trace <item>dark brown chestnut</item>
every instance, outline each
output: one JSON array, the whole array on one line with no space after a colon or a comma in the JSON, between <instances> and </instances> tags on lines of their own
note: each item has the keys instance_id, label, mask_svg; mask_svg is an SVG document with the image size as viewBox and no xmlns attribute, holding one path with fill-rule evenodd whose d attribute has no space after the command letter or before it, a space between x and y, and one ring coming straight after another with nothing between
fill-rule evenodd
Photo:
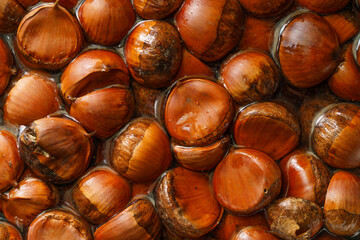
<instances>
[{"instance_id":1,"label":"dark brown chestnut","mask_svg":"<svg viewBox=\"0 0 360 240\"><path fill-rule=\"evenodd\" d=\"M163 223L170 231L183 238L195 238L200 237L208 233L216 226L222 215L223 211L222 207L220 206L213 195L208 175L204 173L195 172L179 167L165 173L160 180L155 190L155 197L156 207Z\"/></svg>"},{"instance_id":2,"label":"dark brown chestnut","mask_svg":"<svg viewBox=\"0 0 360 240\"><path fill-rule=\"evenodd\" d=\"M239 0L239 1L244 8L250 13L258 17L274 17L280 15L291 7L293 3L293 0L251 0L253 1L245 0Z\"/></svg>"},{"instance_id":3,"label":"dark brown chestnut","mask_svg":"<svg viewBox=\"0 0 360 240\"><path fill-rule=\"evenodd\" d=\"M194 55L202 60L209 62L218 60L223 57L236 47L241 38L244 15L239 1L235 0L186 0L181 8L175 16L175 23L182 38L186 46Z\"/></svg>"},{"instance_id":4,"label":"dark brown chestnut","mask_svg":"<svg viewBox=\"0 0 360 240\"><path fill-rule=\"evenodd\" d=\"M140 84L135 81L131 81L131 88L132 88L135 101L135 115L136 117L140 117L146 115L146 116L155 117L156 115L155 107L158 100L162 95L162 89L158 89L150 88L144 86Z\"/></svg>"},{"instance_id":5,"label":"dark brown chestnut","mask_svg":"<svg viewBox=\"0 0 360 240\"><path fill-rule=\"evenodd\" d=\"M7 240L7 239L12 240L21 240L23 239L22 236L18 230L12 225L6 222L2 221L0 221L0 239Z\"/></svg>"},{"instance_id":6,"label":"dark brown chestnut","mask_svg":"<svg viewBox=\"0 0 360 240\"><path fill-rule=\"evenodd\" d=\"M0 38L0 95L3 93L7 86L12 75L15 75L16 71L13 67L13 58L11 53L7 45L3 40L4 39Z\"/></svg>"},{"instance_id":7,"label":"dark brown chestnut","mask_svg":"<svg viewBox=\"0 0 360 240\"><path fill-rule=\"evenodd\" d=\"M136 13L140 16L145 19L158 19L156 20L162 19L168 16L179 8L183 1L184 0L170 0L166 1L162 0L161 1L155 0L134 0L133 2Z\"/></svg>"},{"instance_id":8,"label":"dark brown chestnut","mask_svg":"<svg viewBox=\"0 0 360 240\"><path fill-rule=\"evenodd\" d=\"M345 239L344 238L332 235L325 231L322 232L314 238L312 239L317 240L347 240Z\"/></svg>"},{"instance_id":9,"label":"dark brown chestnut","mask_svg":"<svg viewBox=\"0 0 360 240\"><path fill-rule=\"evenodd\" d=\"M30 124L20 135L19 144L20 153L21 157L30 169L39 176L50 182L57 183L65 183L73 181L80 176L88 167L92 153L92 143L91 136L83 129L81 125L73 121L66 119L51 117L37 120Z\"/></svg>"},{"instance_id":10,"label":"dark brown chestnut","mask_svg":"<svg viewBox=\"0 0 360 240\"><path fill-rule=\"evenodd\" d=\"M0 32L3 33L9 33L14 32L22 19L26 14L26 11L17 0L2 0L0 4Z\"/></svg>"},{"instance_id":11,"label":"dark brown chestnut","mask_svg":"<svg viewBox=\"0 0 360 240\"><path fill-rule=\"evenodd\" d=\"M278 240L280 239L271 233L269 228L264 226L251 226L235 231L234 233L230 239L231 240L258 240L262 239L271 240Z\"/></svg>"},{"instance_id":12,"label":"dark brown chestnut","mask_svg":"<svg viewBox=\"0 0 360 240\"><path fill-rule=\"evenodd\" d=\"M319 0L315 1L311 0L295 0L302 6L308 8L308 9L318 13L327 14L336 12L344 8L350 1L351 0Z\"/></svg>"}]
</instances>

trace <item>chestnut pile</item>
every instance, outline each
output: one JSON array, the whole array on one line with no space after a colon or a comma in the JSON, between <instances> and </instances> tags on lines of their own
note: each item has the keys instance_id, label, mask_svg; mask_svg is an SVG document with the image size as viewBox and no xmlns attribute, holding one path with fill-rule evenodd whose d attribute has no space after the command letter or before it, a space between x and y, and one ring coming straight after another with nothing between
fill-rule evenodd
<instances>
[{"instance_id":1,"label":"chestnut pile","mask_svg":"<svg viewBox=\"0 0 360 240\"><path fill-rule=\"evenodd\" d=\"M360 0L52 0L0 0L0 240L51 240L139 240L150 239L181 240L257 240L360 239Z\"/></svg>"}]
</instances>

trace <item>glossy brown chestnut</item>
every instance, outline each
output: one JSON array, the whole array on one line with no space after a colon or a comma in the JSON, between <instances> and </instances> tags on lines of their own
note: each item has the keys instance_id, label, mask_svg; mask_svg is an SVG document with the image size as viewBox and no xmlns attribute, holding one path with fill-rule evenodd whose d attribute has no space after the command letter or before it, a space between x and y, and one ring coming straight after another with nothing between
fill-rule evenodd
<instances>
[{"instance_id":1,"label":"glossy brown chestnut","mask_svg":"<svg viewBox=\"0 0 360 240\"><path fill-rule=\"evenodd\" d=\"M263 226L267 228L268 228L268 224L263 211L247 216L237 216L232 214L225 211L224 213L221 221L211 234L218 240L229 240L234 232L237 230L243 229L243 228L251 226Z\"/></svg>"},{"instance_id":2,"label":"glossy brown chestnut","mask_svg":"<svg viewBox=\"0 0 360 240\"><path fill-rule=\"evenodd\" d=\"M274 102L261 102L249 105L241 110L240 111L235 121L233 131L233 136L236 144L238 145L256 149L262 151L270 156L275 160L277 160L289 153L297 146L300 138L300 127L298 121L294 115L284 106Z\"/></svg>"},{"instance_id":3,"label":"glossy brown chestnut","mask_svg":"<svg viewBox=\"0 0 360 240\"><path fill-rule=\"evenodd\" d=\"M169 133L173 137L173 141L177 144L185 146L206 146L218 140L221 135L225 132L233 120L234 114L234 103L225 88L210 80L198 78L189 78L179 82L173 87L167 98L165 108L164 116L166 127Z\"/></svg>"},{"instance_id":4,"label":"glossy brown chestnut","mask_svg":"<svg viewBox=\"0 0 360 240\"><path fill-rule=\"evenodd\" d=\"M163 223L168 229L177 235L186 238L193 238L200 237L208 233L216 226L222 215L223 211L222 207L220 206L213 195L208 175L204 173L193 172L184 168L178 167L165 173L160 180L155 190L156 207Z\"/></svg>"},{"instance_id":5,"label":"glossy brown chestnut","mask_svg":"<svg viewBox=\"0 0 360 240\"><path fill-rule=\"evenodd\" d=\"M111 151L110 163L117 171L130 180L137 182L145 182L154 180L169 167L172 158L169 139L162 127L156 120L144 117L145 118L138 118L130 122L120 134L114 140Z\"/></svg>"},{"instance_id":6,"label":"glossy brown chestnut","mask_svg":"<svg viewBox=\"0 0 360 240\"><path fill-rule=\"evenodd\" d=\"M167 87L173 82L173 78L177 72L180 66L182 53L181 50L180 36L174 27L168 22L151 20L142 22L135 27L127 39L124 50L125 58L131 74L135 80L146 87L157 88Z\"/></svg>"},{"instance_id":7,"label":"glossy brown chestnut","mask_svg":"<svg viewBox=\"0 0 360 240\"><path fill-rule=\"evenodd\" d=\"M152 192L154 185L154 183L153 182L139 183L134 183L136 182L132 183L132 199L138 198L140 197L144 197L142 196L147 195Z\"/></svg>"},{"instance_id":8,"label":"glossy brown chestnut","mask_svg":"<svg viewBox=\"0 0 360 240\"><path fill-rule=\"evenodd\" d=\"M172 143L172 149L174 156L179 164L184 167L191 170L198 171L206 171L211 169L215 167L222 159L227 152L231 144L231 140L229 136L225 136L214 143L210 145L202 147L186 147L178 145Z\"/></svg>"},{"instance_id":9,"label":"glossy brown chestnut","mask_svg":"<svg viewBox=\"0 0 360 240\"><path fill-rule=\"evenodd\" d=\"M271 233L269 228L264 226L251 226L249 227L243 228L243 229L235 231L230 240L258 240L262 239L271 240L280 240L276 236Z\"/></svg>"},{"instance_id":10,"label":"glossy brown chestnut","mask_svg":"<svg viewBox=\"0 0 360 240\"><path fill-rule=\"evenodd\" d=\"M220 77L219 81L223 84L230 94L238 104L242 105L257 101L264 100L270 98L275 92L279 83L280 77L277 67L273 60L265 53L255 50L248 50L239 52L232 56L223 63L220 72Z\"/></svg>"},{"instance_id":11,"label":"glossy brown chestnut","mask_svg":"<svg viewBox=\"0 0 360 240\"><path fill-rule=\"evenodd\" d=\"M330 180L330 175L326 165L311 152L309 150L301 149L297 149L282 159L279 165L280 167L282 178L282 197L297 197L306 199L315 202L321 206L323 205L327 188Z\"/></svg>"},{"instance_id":12,"label":"glossy brown chestnut","mask_svg":"<svg viewBox=\"0 0 360 240\"><path fill-rule=\"evenodd\" d=\"M360 203L358 200L360 197L360 177L351 173L343 171L340 171L335 173L331 179L326 195L325 199L324 210L324 222L327 229L332 233L341 236L352 236L360 231Z\"/></svg>"},{"instance_id":13,"label":"glossy brown chestnut","mask_svg":"<svg viewBox=\"0 0 360 240\"><path fill-rule=\"evenodd\" d=\"M134 24L136 17L130 0L85 0L80 7L78 11L78 16L80 24L84 31L86 36L90 42L103 45L113 45L119 43L125 36Z\"/></svg>"},{"instance_id":14,"label":"glossy brown chestnut","mask_svg":"<svg viewBox=\"0 0 360 240\"><path fill-rule=\"evenodd\" d=\"M315 1L311 0L295 0L302 6L308 8L308 9L318 13L327 14L336 12L344 8L350 1L351 0L319 0Z\"/></svg>"},{"instance_id":15,"label":"glossy brown chestnut","mask_svg":"<svg viewBox=\"0 0 360 240\"><path fill-rule=\"evenodd\" d=\"M41 72L30 71L21 76L19 80L15 84L6 97L4 107L4 120L13 124L20 125L27 125L36 120L44 117L59 110L61 101L56 84L47 73Z\"/></svg>"},{"instance_id":16,"label":"glossy brown chestnut","mask_svg":"<svg viewBox=\"0 0 360 240\"><path fill-rule=\"evenodd\" d=\"M20 233L15 227L8 223L4 221L0 221L0 239L7 240L7 239L12 240L21 240L23 239L21 234Z\"/></svg>"},{"instance_id":17,"label":"glossy brown chestnut","mask_svg":"<svg viewBox=\"0 0 360 240\"><path fill-rule=\"evenodd\" d=\"M232 149L224 159L219 164L216 168L213 177L213 185L214 193L219 203L230 212L243 215L250 214L266 206L277 197L281 189L281 173L279 168L273 159L267 155L257 150L243 148L245 149Z\"/></svg>"},{"instance_id":18,"label":"glossy brown chestnut","mask_svg":"<svg viewBox=\"0 0 360 240\"><path fill-rule=\"evenodd\" d=\"M21 6L17 0L2 0L0 4L0 32L3 33L10 33L15 31L21 20L25 15L26 14L26 10Z\"/></svg>"},{"instance_id":19,"label":"glossy brown chestnut","mask_svg":"<svg viewBox=\"0 0 360 240\"><path fill-rule=\"evenodd\" d=\"M133 96L130 89L125 86L119 85L94 91L84 96L74 99L69 111L70 115L76 119L90 132L94 132L94 135L104 139L110 137L123 127L130 119L133 114L135 106Z\"/></svg>"},{"instance_id":20,"label":"glossy brown chestnut","mask_svg":"<svg viewBox=\"0 0 360 240\"><path fill-rule=\"evenodd\" d=\"M12 68L13 66L13 58L11 53L7 45L3 40L4 39L0 38L0 95L3 93L9 82L10 77L16 73L16 70Z\"/></svg>"},{"instance_id":21,"label":"glossy brown chestnut","mask_svg":"<svg viewBox=\"0 0 360 240\"><path fill-rule=\"evenodd\" d=\"M267 208L266 213L267 219L269 223L272 233L282 238L287 239L298 239L304 240L309 239L317 233L321 228L323 223L322 222L323 215L322 210L316 203L300 198L288 197L290 198L283 198L279 199L274 202Z\"/></svg>"},{"instance_id":22,"label":"glossy brown chestnut","mask_svg":"<svg viewBox=\"0 0 360 240\"><path fill-rule=\"evenodd\" d=\"M25 60L38 68L52 69L60 69L70 62L78 53L80 51L83 44L83 37L81 28L77 21L66 9L59 5L58 1L54 4L47 4L34 9L27 14L21 21L17 31L16 44L19 52Z\"/></svg>"},{"instance_id":23,"label":"glossy brown chestnut","mask_svg":"<svg viewBox=\"0 0 360 240\"><path fill-rule=\"evenodd\" d=\"M91 136L76 122L66 119L51 117L49 118L43 118L35 121L21 133L19 141L20 155L29 168L35 173L46 180L55 183L65 183L73 181L80 176L88 167L92 153L92 143Z\"/></svg>"},{"instance_id":24,"label":"glossy brown chestnut","mask_svg":"<svg viewBox=\"0 0 360 240\"><path fill-rule=\"evenodd\" d=\"M251 0L253 1L245 0L239 0L239 1L244 8L250 13L258 17L272 17L277 16L289 9L292 5L293 4L293 0Z\"/></svg>"},{"instance_id":25,"label":"glossy brown chestnut","mask_svg":"<svg viewBox=\"0 0 360 240\"><path fill-rule=\"evenodd\" d=\"M24 165L23 161L20 157L18 150L17 143L14 135L6 130L1 130L0 133L0 189L0 193L6 191L12 186L17 186L17 182L21 175L24 170Z\"/></svg>"},{"instance_id":26,"label":"glossy brown chestnut","mask_svg":"<svg viewBox=\"0 0 360 240\"><path fill-rule=\"evenodd\" d=\"M27 8L36 4L40 1L38 0L17 0L17 2L18 2L25 8ZM46 0L41 0L44 2L46 2Z\"/></svg>"},{"instance_id":27,"label":"glossy brown chestnut","mask_svg":"<svg viewBox=\"0 0 360 240\"><path fill-rule=\"evenodd\" d=\"M136 117L140 117L144 115L153 117L156 116L156 110L155 112L156 107L155 107L158 100L162 94L162 90L160 89L149 88L144 86L140 84L135 81L131 81L131 86L135 101L135 115Z\"/></svg>"},{"instance_id":28,"label":"glossy brown chestnut","mask_svg":"<svg viewBox=\"0 0 360 240\"><path fill-rule=\"evenodd\" d=\"M122 210L130 200L131 196L131 184L124 178L108 167L101 166L93 169L78 180L71 192L73 202L78 212L89 222L95 224L99 224L104 223L114 215Z\"/></svg>"},{"instance_id":29,"label":"glossy brown chestnut","mask_svg":"<svg viewBox=\"0 0 360 240\"><path fill-rule=\"evenodd\" d=\"M73 240L92 240L93 238L89 226L81 219L72 213L62 210L53 210L41 214L32 222L28 229L27 236L27 240L47 240L51 239L66 240L72 239Z\"/></svg>"},{"instance_id":30,"label":"glossy brown chestnut","mask_svg":"<svg viewBox=\"0 0 360 240\"><path fill-rule=\"evenodd\" d=\"M124 210L115 216L96 230L94 234L94 240L108 240L119 239L136 240L140 239L145 240L155 240L160 238L161 234L161 222L159 217L152 203L147 198L143 198L134 201Z\"/></svg>"},{"instance_id":31,"label":"glossy brown chestnut","mask_svg":"<svg viewBox=\"0 0 360 240\"><path fill-rule=\"evenodd\" d=\"M60 199L60 195L57 189L51 184L37 178L31 177L21 181L17 187L11 189L10 192L3 195L2 211L7 220L16 225L21 229L28 227L30 223L34 220L37 215L50 208L55 207L59 203Z\"/></svg>"},{"instance_id":32,"label":"glossy brown chestnut","mask_svg":"<svg viewBox=\"0 0 360 240\"><path fill-rule=\"evenodd\" d=\"M76 98L81 97L95 90L117 84L129 86L129 73L124 61L119 55L113 52L105 50L90 50L81 54L72 62L67 66L62 75L60 80L61 82L61 87L60 89L65 101L69 104L71 104L71 98Z\"/></svg>"},{"instance_id":33,"label":"glossy brown chestnut","mask_svg":"<svg viewBox=\"0 0 360 240\"><path fill-rule=\"evenodd\" d=\"M189 51L202 60L209 62L218 60L223 57L236 47L241 38L244 19L244 15L240 3L236 0L185 0L184 4L175 16L175 23L184 42Z\"/></svg>"},{"instance_id":34,"label":"glossy brown chestnut","mask_svg":"<svg viewBox=\"0 0 360 240\"><path fill-rule=\"evenodd\" d=\"M332 167L341 168L355 168L360 166L360 107L357 105L349 103L338 103L340 104L335 104L328 107L314 120L313 130L311 136L311 145L316 154L324 161Z\"/></svg>"},{"instance_id":35,"label":"glossy brown chestnut","mask_svg":"<svg viewBox=\"0 0 360 240\"><path fill-rule=\"evenodd\" d=\"M332 26L322 17L313 13L300 11L293 14L282 20L278 25L274 32L272 48L273 57L277 60L287 81L294 86L300 88L307 88L315 86L330 77L338 63L338 57L339 45L336 33Z\"/></svg>"},{"instance_id":36,"label":"glossy brown chestnut","mask_svg":"<svg viewBox=\"0 0 360 240\"><path fill-rule=\"evenodd\" d=\"M168 16L179 8L183 1L184 0L170 0L166 1L162 0L134 0L133 2L136 13L140 16L145 19L162 19Z\"/></svg>"}]
</instances>

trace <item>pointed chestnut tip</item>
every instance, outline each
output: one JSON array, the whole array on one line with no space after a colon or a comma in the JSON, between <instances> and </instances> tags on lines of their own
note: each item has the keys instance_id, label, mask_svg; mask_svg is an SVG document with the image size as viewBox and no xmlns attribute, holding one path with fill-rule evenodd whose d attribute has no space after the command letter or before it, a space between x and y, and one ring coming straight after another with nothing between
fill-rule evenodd
<instances>
[{"instance_id":1,"label":"pointed chestnut tip","mask_svg":"<svg viewBox=\"0 0 360 240\"><path fill-rule=\"evenodd\" d=\"M75 97L67 96L66 98L72 102L70 103L73 103L78 99Z\"/></svg>"},{"instance_id":2,"label":"pointed chestnut tip","mask_svg":"<svg viewBox=\"0 0 360 240\"><path fill-rule=\"evenodd\" d=\"M10 69L10 73L12 76L16 75L18 71L16 71L18 70L14 67Z\"/></svg>"},{"instance_id":3,"label":"pointed chestnut tip","mask_svg":"<svg viewBox=\"0 0 360 240\"><path fill-rule=\"evenodd\" d=\"M58 7L59 5L59 0L56 0L54 4L54 7Z\"/></svg>"}]
</instances>

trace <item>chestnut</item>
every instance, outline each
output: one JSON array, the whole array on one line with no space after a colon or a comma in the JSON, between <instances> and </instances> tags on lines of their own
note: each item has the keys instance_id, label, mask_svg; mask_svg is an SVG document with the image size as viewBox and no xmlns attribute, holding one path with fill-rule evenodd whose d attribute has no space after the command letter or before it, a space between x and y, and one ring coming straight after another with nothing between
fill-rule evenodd
<instances>
[{"instance_id":1,"label":"chestnut","mask_svg":"<svg viewBox=\"0 0 360 240\"><path fill-rule=\"evenodd\" d=\"M315 153L325 162L329 165L336 168L344 168L346 169L360 167L360 148L359 150L360 142L360 107L357 105L349 103L340 103L331 105L323 110L314 121L312 134L311 135L311 145Z\"/></svg>"},{"instance_id":2,"label":"chestnut","mask_svg":"<svg viewBox=\"0 0 360 240\"><path fill-rule=\"evenodd\" d=\"M262 152L252 149L242 148L237 149L233 148L227 155L218 165L215 170L212 181L214 192L219 203L226 209L234 214L245 215L250 214L266 206L277 197L281 189L281 173L279 167L272 158Z\"/></svg>"},{"instance_id":3,"label":"chestnut","mask_svg":"<svg viewBox=\"0 0 360 240\"><path fill-rule=\"evenodd\" d=\"M172 158L169 139L164 130L158 122L151 118L144 117L135 119L128 124L125 128L113 141L111 149L110 164L121 174L132 181L139 182L145 182L154 180L169 167Z\"/></svg>"},{"instance_id":4,"label":"chestnut","mask_svg":"<svg viewBox=\"0 0 360 240\"><path fill-rule=\"evenodd\" d=\"M31 170L42 178L53 183L67 183L73 181L80 176L88 167L92 153L92 143L91 136L77 123L71 120L53 117L36 120L23 130L20 136L19 143L20 156Z\"/></svg>"},{"instance_id":5,"label":"chestnut","mask_svg":"<svg viewBox=\"0 0 360 240\"><path fill-rule=\"evenodd\" d=\"M32 6L38 3L40 1L38 0L17 0L17 2L18 2L25 8L27 8ZM45 0L41 0L44 2L45 2Z\"/></svg>"},{"instance_id":6,"label":"chestnut","mask_svg":"<svg viewBox=\"0 0 360 240\"><path fill-rule=\"evenodd\" d=\"M172 149L175 157L178 163L182 166L191 170L198 171L206 171L211 169L215 167L222 159L226 153L227 153L231 143L231 140L229 136L225 136L214 143L210 145L202 147L186 147L178 145L172 143Z\"/></svg>"},{"instance_id":7,"label":"chestnut","mask_svg":"<svg viewBox=\"0 0 360 240\"><path fill-rule=\"evenodd\" d=\"M90 42L103 45L113 45L119 43L125 36L135 23L136 17L130 0L85 0L80 7L78 11L78 16L80 24L84 31L86 36Z\"/></svg>"},{"instance_id":8,"label":"chestnut","mask_svg":"<svg viewBox=\"0 0 360 240\"><path fill-rule=\"evenodd\" d=\"M331 25L322 17L314 13L299 11L288 16L279 23L274 32L271 50L274 58L280 66L284 76L290 84L298 88L309 88L317 85L331 76L338 64L338 60L339 42L335 31Z\"/></svg>"},{"instance_id":9,"label":"chestnut","mask_svg":"<svg viewBox=\"0 0 360 240\"><path fill-rule=\"evenodd\" d=\"M351 0L319 0L315 1L311 0L295 0L302 6L308 8L308 9L318 13L327 14L336 12L344 8L350 1Z\"/></svg>"},{"instance_id":10,"label":"chestnut","mask_svg":"<svg viewBox=\"0 0 360 240\"><path fill-rule=\"evenodd\" d=\"M149 199L145 198L141 198L134 201L125 209L121 212L116 215L111 219L107 222L98 228L94 233L94 240L108 240L119 239L136 240L140 239L147 240L153 240L160 239L161 233L161 222L159 217L153 205Z\"/></svg>"},{"instance_id":11,"label":"chestnut","mask_svg":"<svg viewBox=\"0 0 360 240\"><path fill-rule=\"evenodd\" d=\"M168 87L172 82L175 75L180 67L181 59L181 46L179 34L171 24L164 21L159 21L152 20L142 22L133 29L126 41L124 51L126 61L132 76L137 82L147 87L156 88Z\"/></svg>"},{"instance_id":12,"label":"chestnut","mask_svg":"<svg viewBox=\"0 0 360 240\"><path fill-rule=\"evenodd\" d=\"M13 67L13 58L11 52L8 47L6 43L4 42L2 38L0 38L0 95L3 93L7 86L12 75L15 75L16 71Z\"/></svg>"},{"instance_id":13,"label":"chestnut","mask_svg":"<svg viewBox=\"0 0 360 240\"><path fill-rule=\"evenodd\" d=\"M51 239L66 240L72 239L73 240L92 240L93 238L89 226L81 219L74 214L66 210L52 210L43 213L38 216L30 225L28 229L27 236L27 240L47 240Z\"/></svg>"},{"instance_id":14,"label":"chestnut","mask_svg":"<svg viewBox=\"0 0 360 240\"><path fill-rule=\"evenodd\" d=\"M8 131L4 130L0 130L0 156L2 156L0 159L0 193L6 191L12 186L17 186L17 182L24 170L24 163L19 154L16 140L14 135Z\"/></svg>"},{"instance_id":15,"label":"chestnut","mask_svg":"<svg viewBox=\"0 0 360 240\"><path fill-rule=\"evenodd\" d=\"M204 173L195 172L178 167L168 171L161 177L155 190L155 198L156 208L163 223L170 231L179 236L185 238L198 238L210 232L216 226L222 215L223 211L222 207L220 206L213 195L208 175Z\"/></svg>"},{"instance_id":16,"label":"chestnut","mask_svg":"<svg viewBox=\"0 0 360 240\"><path fill-rule=\"evenodd\" d=\"M238 104L242 105L257 101L264 100L271 97L275 92L279 83L280 77L277 67L273 60L265 53L255 50L248 50L239 52L232 56L223 63L220 72L220 77L219 81L223 84L230 94Z\"/></svg>"},{"instance_id":17,"label":"chestnut","mask_svg":"<svg viewBox=\"0 0 360 240\"><path fill-rule=\"evenodd\" d=\"M77 211L89 222L95 224L99 224L104 223L125 207L130 200L131 194L131 184L124 178L108 167L100 166L91 170L76 182L71 192L72 200Z\"/></svg>"},{"instance_id":18,"label":"chestnut","mask_svg":"<svg viewBox=\"0 0 360 240\"><path fill-rule=\"evenodd\" d=\"M259 102L247 106L240 110L234 124L233 131L234 142L238 145L256 149L262 151L270 156L275 160L278 160L288 154L297 146L300 139L300 127L297 119L286 107L279 103L273 102Z\"/></svg>"},{"instance_id":19,"label":"chestnut","mask_svg":"<svg viewBox=\"0 0 360 240\"><path fill-rule=\"evenodd\" d=\"M53 70L60 69L69 63L78 53L81 49L83 44L83 37L81 28L78 22L66 9L59 5L57 0L55 4L49 4L43 5L32 10L24 17L20 23L17 31L16 44L20 55L28 62L35 67Z\"/></svg>"},{"instance_id":20,"label":"chestnut","mask_svg":"<svg viewBox=\"0 0 360 240\"><path fill-rule=\"evenodd\" d=\"M210 80L203 78L190 78L178 82L174 85L167 97L165 105L164 118L167 130L172 137L175 143L184 146L205 146L213 143L218 140L221 135L225 132L233 120L234 114L234 103L225 88Z\"/></svg>"},{"instance_id":21,"label":"chestnut","mask_svg":"<svg viewBox=\"0 0 360 240\"><path fill-rule=\"evenodd\" d=\"M269 228L264 226L251 226L235 231L230 240L257 240L261 239L272 240L279 240L279 238L278 238L271 233Z\"/></svg>"},{"instance_id":22,"label":"chestnut","mask_svg":"<svg viewBox=\"0 0 360 240\"><path fill-rule=\"evenodd\" d=\"M170 0L166 1L148 0L134 0L133 2L136 13L140 16L145 19L157 19L157 20L165 18L175 11L179 8L183 1L184 0Z\"/></svg>"},{"instance_id":23,"label":"chestnut","mask_svg":"<svg viewBox=\"0 0 360 240\"><path fill-rule=\"evenodd\" d=\"M338 171L332 177L326 194L324 208L324 222L326 227L330 232L339 236L352 236L360 231L360 206L359 201L360 195L360 180L359 176L353 174L348 172L342 171Z\"/></svg>"},{"instance_id":24,"label":"chestnut","mask_svg":"<svg viewBox=\"0 0 360 240\"><path fill-rule=\"evenodd\" d=\"M0 33L10 33L15 31L21 20L26 14L26 11L17 0L3 0L0 5Z\"/></svg>"},{"instance_id":25,"label":"chestnut","mask_svg":"<svg viewBox=\"0 0 360 240\"><path fill-rule=\"evenodd\" d=\"M140 197L146 195L150 194L152 191L154 186L154 182L137 183L135 182L133 183L132 184L132 199L135 199Z\"/></svg>"},{"instance_id":26,"label":"chestnut","mask_svg":"<svg viewBox=\"0 0 360 240\"><path fill-rule=\"evenodd\" d=\"M17 125L27 125L36 120L44 117L59 110L61 99L56 85L48 74L41 72L30 71L22 75L12 88L5 99L4 110L4 120Z\"/></svg>"},{"instance_id":27,"label":"chestnut","mask_svg":"<svg viewBox=\"0 0 360 240\"><path fill-rule=\"evenodd\" d=\"M242 33L242 28L244 20L244 15L239 1L235 0L186 0L175 16L175 23L184 42L189 51L202 60L209 62L219 60L235 48L240 40Z\"/></svg>"},{"instance_id":28,"label":"chestnut","mask_svg":"<svg viewBox=\"0 0 360 240\"><path fill-rule=\"evenodd\" d=\"M18 230L12 225L4 221L0 221L0 239L7 240L5 239L14 240L23 240L22 236Z\"/></svg>"},{"instance_id":29,"label":"chestnut","mask_svg":"<svg viewBox=\"0 0 360 240\"><path fill-rule=\"evenodd\" d=\"M144 86L140 84L135 81L131 81L131 88L132 88L135 101L135 115L136 117L140 117L144 115L154 117L156 116L156 108L155 106L158 100L162 95L162 90L160 89L149 88Z\"/></svg>"},{"instance_id":30,"label":"chestnut","mask_svg":"<svg viewBox=\"0 0 360 240\"><path fill-rule=\"evenodd\" d=\"M18 186L11 189L9 193L3 194L2 211L7 220L12 223L16 225L21 229L28 227L30 223L34 220L37 215L50 208L55 207L59 203L60 199L60 195L57 189L51 184L37 178L29 177L19 182Z\"/></svg>"},{"instance_id":31,"label":"chestnut","mask_svg":"<svg viewBox=\"0 0 360 240\"><path fill-rule=\"evenodd\" d=\"M239 0L239 1L244 8L250 13L255 16L260 17L274 17L279 15L283 13L291 7L293 3L293 0L251 0L253 1L245 0Z\"/></svg>"},{"instance_id":32,"label":"chestnut","mask_svg":"<svg viewBox=\"0 0 360 240\"><path fill-rule=\"evenodd\" d=\"M316 203L300 198L291 197L287 198L282 198L277 200L267 207L266 212L266 216L271 229L272 233L282 238L287 239L309 239L315 235L321 228L323 223L322 222L323 216L322 209Z\"/></svg>"},{"instance_id":33,"label":"chestnut","mask_svg":"<svg viewBox=\"0 0 360 240\"><path fill-rule=\"evenodd\" d=\"M58 4L69 10L72 10L77 4L79 0L59 0ZM40 0L43 2L55 2L58 0Z\"/></svg>"},{"instance_id":34,"label":"chestnut","mask_svg":"<svg viewBox=\"0 0 360 240\"><path fill-rule=\"evenodd\" d=\"M326 165L311 152L309 150L301 149L297 149L282 159L279 165L282 174L282 197L297 197L306 199L310 201L315 202L321 206L324 204L326 191L330 180L330 175Z\"/></svg>"}]
</instances>

